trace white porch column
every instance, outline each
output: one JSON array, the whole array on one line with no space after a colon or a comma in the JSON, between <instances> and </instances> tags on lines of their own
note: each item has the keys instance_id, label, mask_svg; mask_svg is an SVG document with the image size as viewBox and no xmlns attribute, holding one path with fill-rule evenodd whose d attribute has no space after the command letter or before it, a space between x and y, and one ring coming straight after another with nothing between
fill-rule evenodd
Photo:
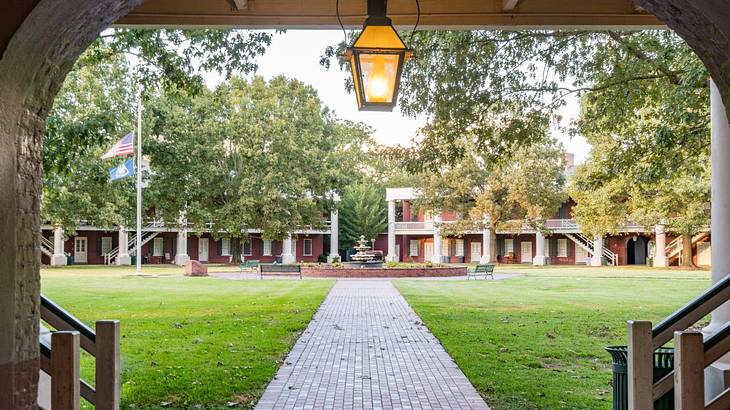
<instances>
[{"instance_id":1,"label":"white porch column","mask_svg":"<svg viewBox=\"0 0 730 410\"><path fill-rule=\"evenodd\" d=\"M116 265L131 265L131 256L129 255L128 242L128 233L124 227L120 227L118 237L118 244L119 250L118 255L115 261Z\"/></svg>"},{"instance_id":2,"label":"white porch column","mask_svg":"<svg viewBox=\"0 0 730 410\"><path fill-rule=\"evenodd\" d=\"M440 226L442 222L442 216L440 211L434 213L434 231L433 236L434 248L434 252L432 256L432 263L442 263L442 257L441 253L442 249L442 238L441 233Z\"/></svg>"},{"instance_id":3,"label":"white porch column","mask_svg":"<svg viewBox=\"0 0 730 410\"><path fill-rule=\"evenodd\" d=\"M330 264L336 256L339 257L339 233L338 231L339 227L338 210L334 208L331 212L330 221L331 219L330 236L330 251L327 259Z\"/></svg>"},{"instance_id":4,"label":"white porch column","mask_svg":"<svg viewBox=\"0 0 730 410\"><path fill-rule=\"evenodd\" d=\"M535 256L533 259L533 265L541 266L546 264L545 249L545 237L543 233L538 230L535 235L536 235L536 249Z\"/></svg>"},{"instance_id":5,"label":"white porch column","mask_svg":"<svg viewBox=\"0 0 730 410\"><path fill-rule=\"evenodd\" d=\"M654 267L667 267L666 248L666 239L665 226L661 223L656 225L655 230L655 251L653 263Z\"/></svg>"},{"instance_id":6,"label":"white porch column","mask_svg":"<svg viewBox=\"0 0 730 410\"><path fill-rule=\"evenodd\" d=\"M392 262L398 262L398 258L396 254L396 246L395 223L396 215L395 200L388 200L388 244L387 255L386 260Z\"/></svg>"},{"instance_id":7,"label":"white porch column","mask_svg":"<svg viewBox=\"0 0 730 410\"><path fill-rule=\"evenodd\" d=\"M56 227L54 230L54 250L53 255L51 259L51 266L63 266L67 264L67 258L64 252L64 244L63 235L64 235L62 227Z\"/></svg>"},{"instance_id":8,"label":"white porch column","mask_svg":"<svg viewBox=\"0 0 730 410\"><path fill-rule=\"evenodd\" d=\"M176 247L175 264L179 266L184 266L190 259L188 253L187 232L185 228L181 228L177 236Z\"/></svg>"},{"instance_id":9,"label":"white porch column","mask_svg":"<svg viewBox=\"0 0 730 410\"><path fill-rule=\"evenodd\" d=\"M724 278L730 271L730 130L724 104L715 83L711 80L710 85L711 113L711 164L712 168L711 185L711 222L712 244L711 260L712 268L711 278L713 284ZM718 394L728 387L726 381L730 375L730 358L726 357L705 369L706 383L706 394ZM712 312L710 324L702 330L704 334L710 334L715 332L730 320L730 302L724 304Z\"/></svg>"},{"instance_id":10,"label":"white porch column","mask_svg":"<svg viewBox=\"0 0 730 410\"><path fill-rule=\"evenodd\" d=\"M603 238L600 236L596 236L594 239L594 247L593 245L594 250L593 254L591 258L591 266L602 266L603 248Z\"/></svg>"},{"instance_id":11,"label":"white porch column","mask_svg":"<svg viewBox=\"0 0 730 410\"><path fill-rule=\"evenodd\" d=\"M293 254L293 248L294 250L293 241L296 239L293 239L291 234L289 234L287 239L283 240L282 251L282 264L296 264L296 255Z\"/></svg>"},{"instance_id":12,"label":"white porch column","mask_svg":"<svg viewBox=\"0 0 730 410\"><path fill-rule=\"evenodd\" d=\"M490 248L491 250L491 229L485 226L482 232L482 253L480 259L480 264L488 264L492 262Z\"/></svg>"}]
</instances>

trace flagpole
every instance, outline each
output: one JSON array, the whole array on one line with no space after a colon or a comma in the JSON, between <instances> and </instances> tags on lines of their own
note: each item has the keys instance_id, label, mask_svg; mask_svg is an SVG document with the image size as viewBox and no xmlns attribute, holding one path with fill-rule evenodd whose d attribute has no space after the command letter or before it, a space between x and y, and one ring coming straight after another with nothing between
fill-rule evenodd
<instances>
[{"instance_id":1,"label":"flagpole","mask_svg":"<svg viewBox=\"0 0 730 410\"><path fill-rule=\"evenodd\" d=\"M141 268L141 243L142 213L142 193L141 189L142 154L142 144L141 140L142 134L142 97L140 92L138 100L137 125L137 149L136 192L136 271L139 275L142 269Z\"/></svg>"}]
</instances>

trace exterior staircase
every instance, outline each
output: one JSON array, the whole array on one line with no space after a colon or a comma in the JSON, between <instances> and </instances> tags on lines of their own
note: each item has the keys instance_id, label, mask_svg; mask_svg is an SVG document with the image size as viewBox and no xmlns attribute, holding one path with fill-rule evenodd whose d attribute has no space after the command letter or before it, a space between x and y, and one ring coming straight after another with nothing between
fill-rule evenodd
<instances>
[{"instance_id":1,"label":"exterior staircase","mask_svg":"<svg viewBox=\"0 0 730 410\"><path fill-rule=\"evenodd\" d=\"M118 320L101 320L96 322L93 328L88 326L46 297L41 294L41 318L39 338L40 355L40 369L38 395L38 407L45 410L78 408L81 397L98 409L119 409L121 380L120 375L120 329ZM85 355L93 360L95 369L93 384L82 379L79 373L79 366L81 359L81 350L86 351Z\"/></svg>"},{"instance_id":2,"label":"exterior staircase","mask_svg":"<svg viewBox=\"0 0 730 410\"><path fill-rule=\"evenodd\" d=\"M592 257L594 253L594 244L592 239L581 233L565 233L566 236L583 249ZM618 266L618 255L610 250L605 245L602 250L602 256L607 260L609 265L614 266Z\"/></svg>"},{"instance_id":3,"label":"exterior staircase","mask_svg":"<svg viewBox=\"0 0 730 410\"><path fill-rule=\"evenodd\" d=\"M52 258L54 251L54 245L52 241L46 238L41 234L39 233L40 237L41 251L42 253L50 258Z\"/></svg>"},{"instance_id":4,"label":"exterior staircase","mask_svg":"<svg viewBox=\"0 0 730 410\"><path fill-rule=\"evenodd\" d=\"M723 390L724 386L718 386L717 392L708 391L706 401L705 392L705 369L730 352L730 322L726 323L714 332L703 337L701 332L694 330L688 330L696 327L698 322L730 299L730 274L655 326L650 321L628 321L627 379L628 383L628 409L648 409L655 408L653 404L660 400L669 400L674 402L674 409L699 409L718 410L730 408L730 388ZM655 352L672 341L674 346L673 370L654 382L653 371L656 362Z\"/></svg>"},{"instance_id":5,"label":"exterior staircase","mask_svg":"<svg viewBox=\"0 0 730 410\"><path fill-rule=\"evenodd\" d=\"M671 264L676 261L681 265L681 261L683 246L683 241L681 235L673 240L666 246L665 250L667 257L667 262ZM693 247L698 243L706 238L709 234L709 232L702 232L692 237L692 243Z\"/></svg>"},{"instance_id":6,"label":"exterior staircase","mask_svg":"<svg viewBox=\"0 0 730 410\"><path fill-rule=\"evenodd\" d=\"M105 264L109 265L116 262L116 258L118 257L119 253L119 246L117 246L104 256L104 260ZM159 234L159 232L155 231L147 231L143 230L141 234L142 235L141 244L140 246L143 246ZM133 234L128 237L128 249L130 254L137 254L136 249L136 234Z\"/></svg>"}]
</instances>

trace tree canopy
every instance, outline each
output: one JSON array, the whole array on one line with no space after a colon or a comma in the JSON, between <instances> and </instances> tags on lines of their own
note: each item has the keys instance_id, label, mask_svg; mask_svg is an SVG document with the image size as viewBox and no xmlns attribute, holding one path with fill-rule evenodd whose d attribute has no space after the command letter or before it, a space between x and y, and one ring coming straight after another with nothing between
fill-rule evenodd
<instances>
[{"instance_id":1,"label":"tree canopy","mask_svg":"<svg viewBox=\"0 0 730 410\"><path fill-rule=\"evenodd\" d=\"M387 229L387 212L385 200L385 190L372 181L363 181L346 187L339 205L341 236L340 242L341 248L349 248L356 244L362 234L368 240L375 239Z\"/></svg>"}]
</instances>

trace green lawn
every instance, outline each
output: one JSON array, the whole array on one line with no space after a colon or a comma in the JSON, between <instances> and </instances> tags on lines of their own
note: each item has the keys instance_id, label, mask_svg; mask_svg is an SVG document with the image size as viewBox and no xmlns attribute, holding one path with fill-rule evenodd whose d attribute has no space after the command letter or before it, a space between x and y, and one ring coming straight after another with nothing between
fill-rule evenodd
<instances>
[{"instance_id":1,"label":"green lawn","mask_svg":"<svg viewBox=\"0 0 730 410\"><path fill-rule=\"evenodd\" d=\"M559 267L541 268L499 266L497 272L521 273L526 276L500 281L445 281L397 280L396 285L433 333L437 336L467 376L494 409L611 409L611 379L610 356L602 349L608 345L625 345L625 320L632 319L660 320L709 286L709 271L688 272L668 269Z\"/></svg>"},{"instance_id":2,"label":"green lawn","mask_svg":"<svg viewBox=\"0 0 730 410\"><path fill-rule=\"evenodd\" d=\"M99 319L120 319L122 334L122 407L140 409L165 408L208 408L251 407L262 393L300 333L304 329L333 283L326 280L306 280L230 281L213 278L184 278L180 268L145 266L144 273L158 274L156 278L132 277L133 268L74 267L42 270L42 292L81 319L90 324ZM93 364L86 359L82 366L82 375L93 382ZM217 271L226 269L215 267Z\"/></svg>"}]
</instances>

